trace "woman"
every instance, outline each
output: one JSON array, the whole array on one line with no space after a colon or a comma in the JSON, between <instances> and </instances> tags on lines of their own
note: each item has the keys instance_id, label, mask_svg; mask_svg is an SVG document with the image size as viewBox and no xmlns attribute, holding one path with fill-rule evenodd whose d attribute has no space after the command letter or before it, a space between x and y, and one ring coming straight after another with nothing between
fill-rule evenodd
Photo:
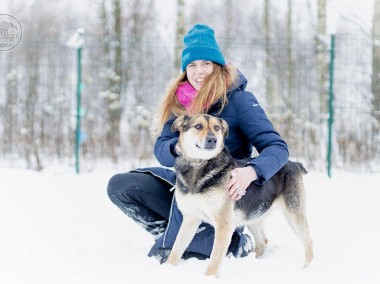
<instances>
[{"instance_id":1,"label":"woman","mask_svg":"<svg viewBox=\"0 0 380 284\"><path fill-rule=\"evenodd\" d=\"M158 161L165 167L173 167L175 160L180 154L177 148L178 134L171 131L171 126L176 117L183 114L193 114L206 113L223 118L229 124L229 134L224 143L234 158L245 161L245 167L237 168L231 172L231 179L227 189L232 199L238 200L244 196L246 190L251 182L261 186L284 166L288 159L288 150L287 145L274 128L253 94L245 90L248 80L232 65L227 63L216 41L213 30L209 26L197 24L184 36L184 49L182 53L182 73L177 77L169 88L162 105L160 121L162 130L154 145L154 153ZM174 202L172 189L175 184L175 173L167 168L153 168L139 169L112 177L108 185L108 193L111 200L125 213L149 232L156 238L156 242L148 256L157 256L161 261L165 260L174 241L183 217ZM213 243L213 227L203 223L182 258L194 257L202 259L209 257ZM244 256L252 251L252 243L248 235L242 234L243 228L238 228L233 235L228 253L238 257ZM250 157L254 146L260 155L255 158Z\"/></svg>"}]
</instances>

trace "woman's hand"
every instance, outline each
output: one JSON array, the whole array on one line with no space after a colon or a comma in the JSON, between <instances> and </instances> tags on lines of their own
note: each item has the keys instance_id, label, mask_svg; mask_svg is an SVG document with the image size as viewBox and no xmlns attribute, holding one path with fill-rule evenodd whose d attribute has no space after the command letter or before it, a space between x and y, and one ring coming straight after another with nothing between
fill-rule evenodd
<instances>
[{"instance_id":1,"label":"woman's hand","mask_svg":"<svg viewBox=\"0 0 380 284\"><path fill-rule=\"evenodd\" d=\"M231 179L228 185L229 194L232 199L237 201L238 200L245 194L246 190L252 181L256 180L257 179L257 175L255 169L251 166L246 166L248 167L239 168L235 168L235 169L231 171Z\"/></svg>"}]
</instances>

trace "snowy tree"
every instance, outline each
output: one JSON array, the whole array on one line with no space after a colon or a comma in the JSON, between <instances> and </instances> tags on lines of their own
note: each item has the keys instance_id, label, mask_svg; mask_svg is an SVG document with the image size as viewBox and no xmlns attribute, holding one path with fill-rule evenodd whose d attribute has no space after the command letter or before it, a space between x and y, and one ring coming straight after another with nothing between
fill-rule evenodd
<instances>
[{"instance_id":1,"label":"snowy tree","mask_svg":"<svg viewBox=\"0 0 380 284\"><path fill-rule=\"evenodd\" d=\"M327 113L327 104L328 100L327 95L328 65L327 61L328 55L327 33L326 14L326 0L317 0L317 28L316 45L317 65L318 83L320 103L320 109L322 113Z\"/></svg>"},{"instance_id":2,"label":"snowy tree","mask_svg":"<svg viewBox=\"0 0 380 284\"><path fill-rule=\"evenodd\" d=\"M375 0L374 6L373 29L373 37L372 60L372 93L373 97L372 102L372 114L376 122L375 126L377 134L380 129L380 0Z\"/></svg>"},{"instance_id":3,"label":"snowy tree","mask_svg":"<svg viewBox=\"0 0 380 284\"><path fill-rule=\"evenodd\" d=\"M174 64L175 70L180 70L181 68L181 55L183 47L183 38L185 34L185 0L177 0L177 16L175 30L176 28L175 37L175 45L174 60Z\"/></svg>"},{"instance_id":4,"label":"snowy tree","mask_svg":"<svg viewBox=\"0 0 380 284\"><path fill-rule=\"evenodd\" d=\"M107 22L107 15L105 6L105 2L101 3L100 16L104 25L104 30L103 34L110 31L110 35L106 38L110 41L103 44L106 63L109 66L106 71L107 90L102 93L106 104L107 118L106 133L107 151L114 162L118 162L118 152L120 145L120 124L122 109L121 102L122 70L123 63L122 46L122 6L120 0L112 0L112 19L110 23ZM112 30L107 28L112 25Z\"/></svg>"},{"instance_id":5,"label":"snowy tree","mask_svg":"<svg viewBox=\"0 0 380 284\"><path fill-rule=\"evenodd\" d=\"M266 94L267 108L269 112L273 112L274 96L274 91L272 75L272 59L271 34L271 9L270 0L264 0L263 27L264 27L265 49L265 67L266 89Z\"/></svg>"}]
</instances>

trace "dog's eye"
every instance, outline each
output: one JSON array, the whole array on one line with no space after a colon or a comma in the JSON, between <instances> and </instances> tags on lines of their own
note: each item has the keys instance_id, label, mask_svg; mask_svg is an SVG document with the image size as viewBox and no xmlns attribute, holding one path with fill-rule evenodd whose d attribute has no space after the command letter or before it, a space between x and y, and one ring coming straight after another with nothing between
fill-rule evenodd
<instances>
[{"instance_id":1,"label":"dog's eye","mask_svg":"<svg viewBox=\"0 0 380 284\"><path fill-rule=\"evenodd\" d=\"M213 127L215 128L214 129L215 131L219 131L221 128L221 127L217 125Z\"/></svg>"},{"instance_id":2,"label":"dog's eye","mask_svg":"<svg viewBox=\"0 0 380 284\"><path fill-rule=\"evenodd\" d=\"M194 126L197 130L201 130L203 127L203 125L201 124L197 124Z\"/></svg>"}]
</instances>

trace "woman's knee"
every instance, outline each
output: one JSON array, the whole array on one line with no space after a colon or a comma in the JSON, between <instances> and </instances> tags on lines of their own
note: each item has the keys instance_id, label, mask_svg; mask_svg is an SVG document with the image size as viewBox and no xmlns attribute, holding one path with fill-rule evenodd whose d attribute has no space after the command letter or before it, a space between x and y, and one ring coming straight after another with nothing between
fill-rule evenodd
<instances>
[{"instance_id":1,"label":"woman's knee","mask_svg":"<svg viewBox=\"0 0 380 284\"><path fill-rule=\"evenodd\" d=\"M128 180L127 174L126 173L124 174L117 174L111 177L111 178L108 183L107 188L107 193L112 202L113 201L114 203L115 201L120 194L122 194L123 191L126 191L126 188L128 184L127 180Z\"/></svg>"},{"instance_id":2,"label":"woman's knee","mask_svg":"<svg viewBox=\"0 0 380 284\"><path fill-rule=\"evenodd\" d=\"M136 172L129 172L127 173L123 173L112 176L108 183L107 190L108 195L111 200L115 203L115 201L130 202L135 199L135 196L141 187L144 187L144 179L146 175Z\"/></svg>"}]
</instances>

